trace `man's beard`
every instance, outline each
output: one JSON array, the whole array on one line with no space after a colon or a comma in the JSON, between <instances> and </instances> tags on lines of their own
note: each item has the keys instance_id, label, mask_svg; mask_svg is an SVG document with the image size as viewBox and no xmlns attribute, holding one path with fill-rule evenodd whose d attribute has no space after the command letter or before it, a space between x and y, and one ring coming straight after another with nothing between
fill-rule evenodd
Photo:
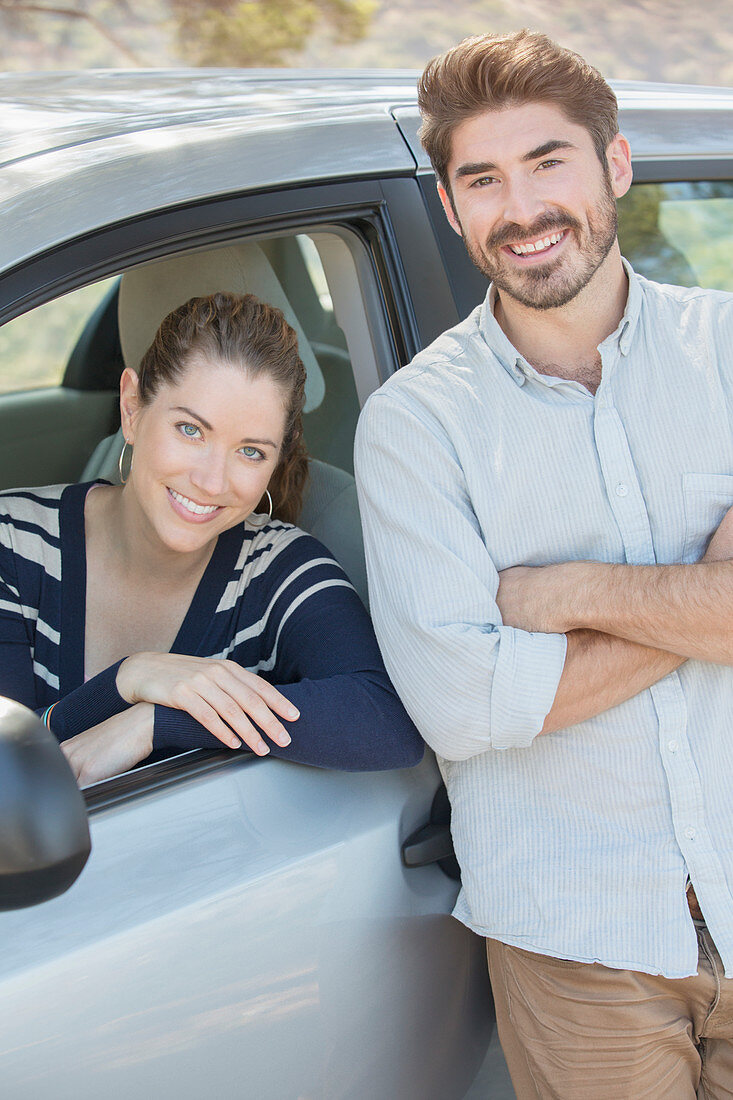
<instances>
[{"instance_id":1,"label":"man's beard","mask_svg":"<svg viewBox=\"0 0 733 1100\"><path fill-rule=\"evenodd\" d=\"M528 308L543 310L562 307L574 299L588 284L611 250L617 235L617 209L609 178L605 175L603 196L587 215L587 225L584 229L578 219L558 209L550 210L528 228L510 222L491 233L482 248L464 236L464 242L470 258L474 264L498 289ZM501 256L494 262L491 257L502 247L510 243L540 239L560 230L576 233L576 257L548 258L547 264L528 265L526 269L510 268L502 263Z\"/></svg>"}]
</instances>

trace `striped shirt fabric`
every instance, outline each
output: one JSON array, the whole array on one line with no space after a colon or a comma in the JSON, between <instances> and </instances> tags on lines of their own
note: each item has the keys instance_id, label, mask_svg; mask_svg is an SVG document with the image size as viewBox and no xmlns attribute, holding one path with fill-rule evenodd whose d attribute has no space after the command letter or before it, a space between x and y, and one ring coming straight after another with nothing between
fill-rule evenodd
<instances>
[{"instance_id":1,"label":"striped shirt fabric","mask_svg":"<svg viewBox=\"0 0 733 1100\"><path fill-rule=\"evenodd\" d=\"M375 769L411 766L419 761L423 747L386 674L367 613L343 571L323 545L297 527L274 520L260 529L242 523L221 534L171 649L174 653L229 659L275 683L300 710L299 720L285 724L294 740L284 749L269 742L272 754L303 762L347 769ZM119 663L84 682L84 649L86 568L84 505L89 485L70 485L0 493L0 693L41 712L52 703L51 728L62 741L127 708L114 683ZM155 706L154 749L222 748L222 744L187 714L176 709Z\"/></svg>"},{"instance_id":2,"label":"striped shirt fabric","mask_svg":"<svg viewBox=\"0 0 733 1100\"><path fill-rule=\"evenodd\" d=\"M493 291L465 322L440 337L368 400L357 433L356 462L373 618L388 670L418 728L437 754L453 808L452 830L463 879L455 915L476 932L519 947L557 957L680 977L697 972L697 941L684 894L688 873L729 976L733 976L733 668L691 660L649 690L594 718L552 734L537 737L556 693L565 658L565 635L526 633L503 623L495 601L500 569L578 560L647 564L697 561L733 499L733 295L658 285L637 277L627 265L630 295L618 329L601 344L602 380L595 396L578 383L538 374L513 347L493 317Z\"/></svg>"}]
</instances>

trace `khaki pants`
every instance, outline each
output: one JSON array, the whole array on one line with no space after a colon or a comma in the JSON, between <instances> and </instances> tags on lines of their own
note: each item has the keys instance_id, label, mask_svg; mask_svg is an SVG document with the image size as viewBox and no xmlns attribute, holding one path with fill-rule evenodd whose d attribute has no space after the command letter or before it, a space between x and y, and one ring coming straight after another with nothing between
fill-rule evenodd
<instances>
[{"instance_id":1,"label":"khaki pants","mask_svg":"<svg viewBox=\"0 0 733 1100\"><path fill-rule=\"evenodd\" d=\"M498 1032L518 1100L695 1100L733 1100L733 979L724 978L722 962L704 925L698 925L699 971L693 978L673 979L550 958L487 939L489 970L495 1000Z\"/></svg>"}]
</instances>

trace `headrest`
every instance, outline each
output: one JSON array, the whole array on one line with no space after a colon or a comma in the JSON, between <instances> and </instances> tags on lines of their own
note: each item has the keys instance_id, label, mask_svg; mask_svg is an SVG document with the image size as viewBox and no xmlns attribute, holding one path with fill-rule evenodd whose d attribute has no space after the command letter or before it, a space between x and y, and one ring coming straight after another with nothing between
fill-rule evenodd
<instances>
[{"instance_id":1,"label":"headrest","mask_svg":"<svg viewBox=\"0 0 733 1100\"><path fill-rule=\"evenodd\" d=\"M167 314L193 297L209 295L220 291L240 294L251 293L282 310L287 321L296 330L300 355L307 372L305 412L318 408L324 398L325 384L320 368L303 330L271 265L260 247L256 243L245 242L202 252L190 253L146 264L126 271L121 280L118 311L120 340L125 365L137 371L142 357L152 342L156 331Z\"/></svg>"}]
</instances>

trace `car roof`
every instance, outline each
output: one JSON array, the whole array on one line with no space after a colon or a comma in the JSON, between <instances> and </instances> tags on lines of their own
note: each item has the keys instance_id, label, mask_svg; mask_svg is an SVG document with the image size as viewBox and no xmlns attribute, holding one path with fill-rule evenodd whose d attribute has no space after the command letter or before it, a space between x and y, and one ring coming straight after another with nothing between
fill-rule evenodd
<instances>
[{"instance_id":1,"label":"car roof","mask_svg":"<svg viewBox=\"0 0 733 1100\"><path fill-rule=\"evenodd\" d=\"M332 179L396 175L414 172L415 162L390 113L392 105L414 101L414 76L397 73L349 74L198 70L194 72L96 72L0 76L0 211L5 229L0 242L0 270L64 239L71 239L99 226L210 197Z\"/></svg>"},{"instance_id":2,"label":"car roof","mask_svg":"<svg viewBox=\"0 0 733 1100\"><path fill-rule=\"evenodd\" d=\"M310 71L292 70L198 70L116 70L46 73L0 74L0 169L17 160L146 130L221 122L240 122L243 128L309 130L330 120L379 118L401 106L416 107L417 70ZM613 81L624 126L645 139L638 155L676 149L683 139L688 153L733 153L733 88L723 88L624 81ZM711 118L711 127L690 129L688 122L702 113Z\"/></svg>"},{"instance_id":3,"label":"car roof","mask_svg":"<svg viewBox=\"0 0 733 1100\"><path fill-rule=\"evenodd\" d=\"M413 102L417 73L375 70L350 72L281 70L198 70L136 70L0 74L0 167L20 157L30 156L93 140L103 140L143 130L229 120L251 126L279 127L286 119L289 125L307 127L326 117L380 116L393 102Z\"/></svg>"},{"instance_id":4,"label":"car roof","mask_svg":"<svg viewBox=\"0 0 733 1100\"><path fill-rule=\"evenodd\" d=\"M101 226L209 197L329 180L410 174L430 167L417 137L416 72L395 71L195 70L124 71L0 74L0 211L5 229L0 244L0 270L48 248ZM620 100L622 125L638 158L729 157L733 155L733 90L623 82L614 85Z\"/></svg>"}]
</instances>

